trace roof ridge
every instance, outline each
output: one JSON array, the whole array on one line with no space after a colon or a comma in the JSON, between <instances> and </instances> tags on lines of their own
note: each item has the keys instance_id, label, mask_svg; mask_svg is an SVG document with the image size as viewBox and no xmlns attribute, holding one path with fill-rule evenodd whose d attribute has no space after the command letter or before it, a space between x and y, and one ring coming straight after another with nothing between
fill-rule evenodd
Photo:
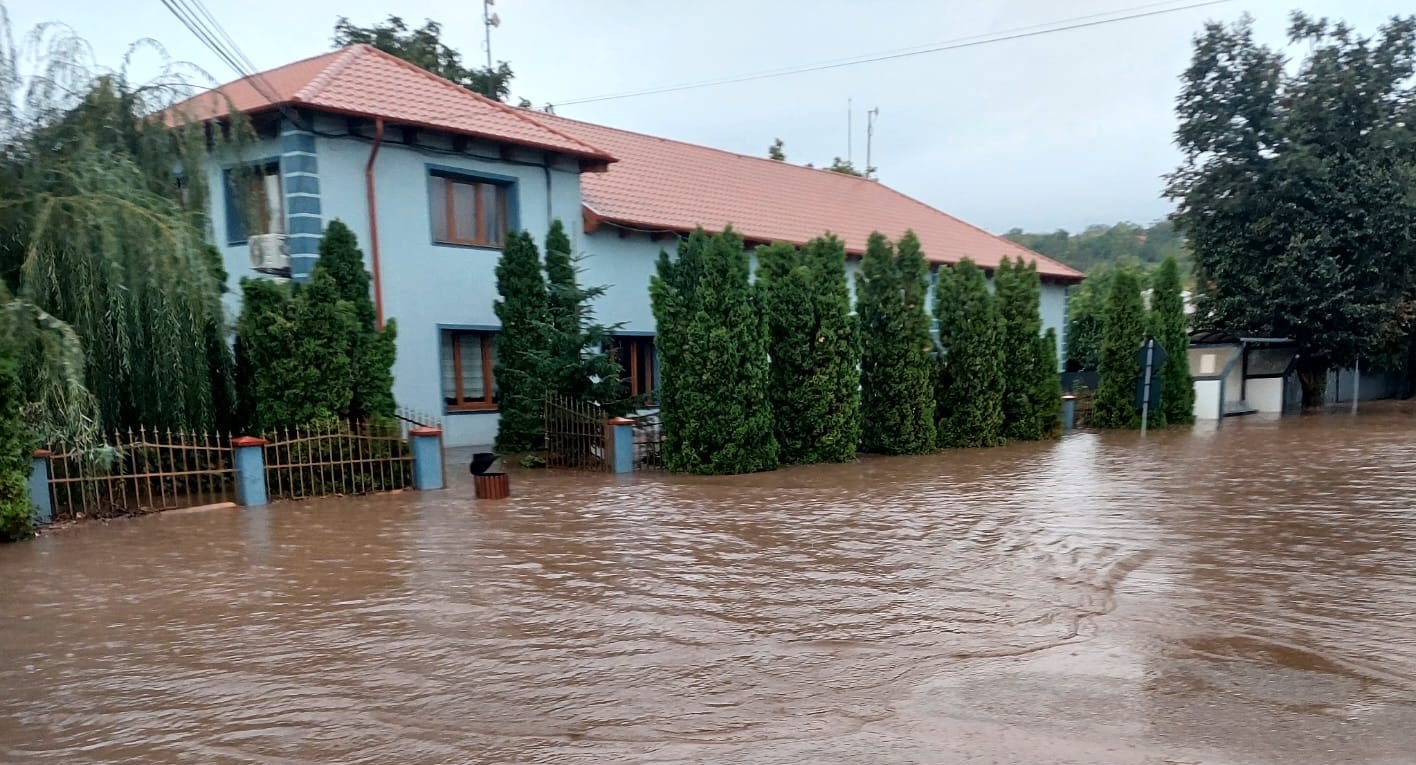
<instances>
[{"instance_id":1,"label":"roof ridge","mask_svg":"<svg viewBox=\"0 0 1416 765\"><path fill-rule=\"evenodd\" d=\"M881 185L877 179L833 171L828 168L810 167L789 162L785 160L774 160L770 158L746 154L704 144L664 137L577 119L555 114L536 113L558 120L564 120L596 128L610 130L665 142L674 143L764 163L771 163L772 166L794 168L798 170L829 174L833 176L861 182L875 183ZM507 107L525 111L535 111L524 107Z\"/></svg>"},{"instance_id":2,"label":"roof ridge","mask_svg":"<svg viewBox=\"0 0 1416 765\"><path fill-rule=\"evenodd\" d=\"M612 156L604 150L553 129L538 121L529 119L517 113L518 109L474 91L398 57L365 43L358 43L345 48L365 50L405 68L412 70L436 83L441 87L453 89L462 97L470 97L492 108L506 112L510 115L584 148L591 153L613 161Z\"/></svg>"},{"instance_id":3,"label":"roof ridge","mask_svg":"<svg viewBox=\"0 0 1416 765\"><path fill-rule=\"evenodd\" d=\"M307 101L312 99L352 63L357 53L365 49L374 50L371 46L360 43L347 46L334 52L334 59L308 82L291 96L292 101Z\"/></svg>"}]
</instances>

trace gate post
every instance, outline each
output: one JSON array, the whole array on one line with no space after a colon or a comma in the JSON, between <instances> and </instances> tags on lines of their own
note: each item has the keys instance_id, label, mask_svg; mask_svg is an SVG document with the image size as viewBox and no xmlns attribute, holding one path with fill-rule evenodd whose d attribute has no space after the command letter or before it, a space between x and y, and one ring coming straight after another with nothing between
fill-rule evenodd
<instances>
[{"instance_id":1,"label":"gate post","mask_svg":"<svg viewBox=\"0 0 1416 765\"><path fill-rule=\"evenodd\" d=\"M236 502L244 506L264 506L268 502L264 458L264 448L267 443L265 439L248 436L242 436L231 439L233 454L233 473L236 489Z\"/></svg>"},{"instance_id":2,"label":"gate post","mask_svg":"<svg viewBox=\"0 0 1416 765\"><path fill-rule=\"evenodd\" d=\"M1074 429L1075 419L1076 395L1068 393L1062 396L1062 423L1064 432L1069 432Z\"/></svg>"},{"instance_id":3,"label":"gate post","mask_svg":"<svg viewBox=\"0 0 1416 765\"><path fill-rule=\"evenodd\" d=\"M610 418L605 422L604 435L606 446L605 451L610 460L613 474L632 473L634 460L634 420L622 417Z\"/></svg>"},{"instance_id":4,"label":"gate post","mask_svg":"<svg viewBox=\"0 0 1416 765\"><path fill-rule=\"evenodd\" d=\"M413 485L416 490L434 490L444 488L443 467L442 432L438 427L415 427L409 431L409 438L412 455L412 471Z\"/></svg>"},{"instance_id":5,"label":"gate post","mask_svg":"<svg viewBox=\"0 0 1416 765\"><path fill-rule=\"evenodd\" d=\"M33 452L31 463L31 470L28 480L28 492L30 501L35 513L36 520L41 524L49 524L52 520L52 506L49 483L50 479L49 470L49 463L50 451L41 449Z\"/></svg>"}]
</instances>

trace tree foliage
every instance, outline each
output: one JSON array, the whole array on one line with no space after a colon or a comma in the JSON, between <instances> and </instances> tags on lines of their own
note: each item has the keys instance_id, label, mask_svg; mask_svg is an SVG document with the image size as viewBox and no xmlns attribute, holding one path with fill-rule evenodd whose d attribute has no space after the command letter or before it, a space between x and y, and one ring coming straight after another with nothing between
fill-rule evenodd
<instances>
[{"instance_id":1,"label":"tree foliage","mask_svg":"<svg viewBox=\"0 0 1416 765\"><path fill-rule=\"evenodd\" d=\"M340 16L334 27L333 45L337 48L363 43L402 59L475 92L498 101L506 101L510 93L510 86L514 73L507 62L498 62L494 68L465 67L458 51L446 45L441 38L442 24L427 18L421 27L412 28L399 16L391 15L382 22L366 27L357 26L346 17Z\"/></svg>"},{"instance_id":2,"label":"tree foliage","mask_svg":"<svg viewBox=\"0 0 1416 765\"><path fill-rule=\"evenodd\" d=\"M579 283L580 270L562 222L557 219L552 222L545 241L545 264L547 280L549 319L551 329L550 382L552 390L575 399L608 407L612 414L621 414L642 402L622 402L625 393L620 364L604 349L610 337L610 329L594 319L593 303L605 293L605 286L582 287Z\"/></svg>"},{"instance_id":3,"label":"tree foliage","mask_svg":"<svg viewBox=\"0 0 1416 765\"><path fill-rule=\"evenodd\" d=\"M13 350L5 337L0 337L0 542L16 541L33 536L33 512L28 491L27 480L30 473L33 444L21 416L22 389Z\"/></svg>"},{"instance_id":4,"label":"tree foliage","mask_svg":"<svg viewBox=\"0 0 1416 765\"><path fill-rule=\"evenodd\" d=\"M845 249L840 239L829 235L815 239L800 251L788 244L778 243L758 249L758 295L767 326L773 418L781 461L790 465L853 460L860 437L859 383L860 342L855 318L851 315L849 291L845 278Z\"/></svg>"},{"instance_id":5,"label":"tree foliage","mask_svg":"<svg viewBox=\"0 0 1416 765\"><path fill-rule=\"evenodd\" d=\"M661 252L656 275L651 278L650 295L659 335L661 390L665 461L670 470L727 475L773 469L778 465L778 446L773 434L772 405L768 394L769 370L767 330L750 281L749 262L741 238L729 226L722 234L709 236L700 228L680 243L677 260Z\"/></svg>"},{"instance_id":6,"label":"tree foliage","mask_svg":"<svg viewBox=\"0 0 1416 765\"><path fill-rule=\"evenodd\" d=\"M1042 410L1058 406L1057 400L1040 400L1039 379L1042 374L1057 374L1055 358L1038 357L1042 323L1040 310L1041 286L1035 263L1025 263L1020 256L1016 262L1005 257L996 271L994 279L996 303L1000 320L999 343L1001 347L1003 423L1003 438L1010 440L1036 440L1044 436Z\"/></svg>"},{"instance_id":7,"label":"tree foliage","mask_svg":"<svg viewBox=\"0 0 1416 765\"><path fill-rule=\"evenodd\" d=\"M1410 333L1413 314L1412 276L1416 261L1416 95L1410 83L1416 68L1416 17L1393 18L1372 37L1361 37L1346 25L1293 14L1289 42L1307 46L1297 65L1288 65L1283 52L1257 43L1248 17L1232 26L1211 22L1198 37L1177 105L1180 124L1176 136L1185 161L1169 179L1167 194L1179 203L1175 219L1190 242L1198 285L1197 322L1234 332L1295 338L1299 346L1298 370L1306 405L1321 404L1327 369L1368 357Z\"/></svg>"},{"instance_id":8,"label":"tree foliage","mask_svg":"<svg viewBox=\"0 0 1416 765\"><path fill-rule=\"evenodd\" d=\"M777 161L786 161L786 156L784 150L784 141L780 138L775 138L773 142L768 149L768 158Z\"/></svg>"},{"instance_id":9,"label":"tree foliage","mask_svg":"<svg viewBox=\"0 0 1416 765\"><path fill-rule=\"evenodd\" d=\"M1037 361L1032 370L1033 379L1032 383L1033 395L1036 406L1034 411L1037 421L1037 433L1039 437L1054 437L1059 434L1061 425L1060 416L1062 389L1057 360L1058 345L1055 328L1048 327L1042 336L1035 339L1035 357Z\"/></svg>"},{"instance_id":10,"label":"tree foliage","mask_svg":"<svg viewBox=\"0 0 1416 765\"><path fill-rule=\"evenodd\" d=\"M353 231L338 218L328 225L320 242L316 272L323 270L331 276L340 299L349 305L355 323L350 339L351 397L345 412L348 419L357 420L392 417L395 412L392 368L396 354L396 322L390 318L381 329L377 324L376 310L371 294L371 276L364 266L364 257Z\"/></svg>"},{"instance_id":11,"label":"tree foliage","mask_svg":"<svg viewBox=\"0 0 1416 765\"><path fill-rule=\"evenodd\" d=\"M1003 236L1040 254L1091 275L1097 267L1131 266L1145 269L1153 267L1167 257L1174 257L1182 266L1189 261L1185 240L1170 219L1163 219L1146 226L1124 221L1111 225L1093 225L1075 234L1062 229L1049 233L1029 233L1015 227Z\"/></svg>"},{"instance_id":12,"label":"tree foliage","mask_svg":"<svg viewBox=\"0 0 1416 765\"><path fill-rule=\"evenodd\" d=\"M928 269L916 235L908 231L901 239L898 253L887 238L876 231L869 237L860 272L856 276L856 310L860 320L862 343L861 384L862 450L884 454L920 454L932 451L936 444L933 344L926 304Z\"/></svg>"},{"instance_id":13,"label":"tree foliage","mask_svg":"<svg viewBox=\"0 0 1416 765\"><path fill-rule=\"evenodd\" d=\"M1189 367L1188 354L1189 336L1182 295L1178 265L1173 258L1166 258L1153 275L1150 306L1151 334L1160 344L1167 354L1166 361L1157 374L1161 384L1161 413L1168 425L1186 424L1193 421L1194 387Z\"/></svg>"},{"instance_id":14,"label":"tree foliage","mask_svg":"<svg viewBox=\"0 0 1416 765\"><path fill-rule=\"evenodd\" d=\"M1100 378L1095 403L1095 422L1100 428L1139 428L1140 416L1135 404L1136 388L1142 371L1136 357L1142 343L1147 338L1147 321L1138 278L1132 271L1122 269L1116 272L1109 289L1104 310L1103 340L1100 352Z\"/></svg>"},{"instance_id":15,"label":"tree foliage","mask_svg":"<svg viewBox=\"0 0 1416 765\"><path fill-rule=\"evenodd\" d=\"M551 314L545 275L537 245L529 233L524 231L509 235L496 268L498 298L493 307L502 327L496 338L496 362L494 376L499 390L500 412L495 448L504 452L524 452L538 449L544 440L543 408L546 393L550 390Z\"/></svg>"},{"instance_id":16,"label":"tree foliage","mask_svg":"<svg viewBox=\"0 0 1416 765\"><path fill-rule=\"evenodd\" d=\"M1003 328L998 305L1000 300L990 293L985 275L970 259L966 258L954 266L940 269L936 286L935 313L939 327L940 358L937 366L938 381L935 387L938 404L940 446L949 447L982 447L999 445L1004 439L1004 363ZM1030 392L1022 391L1020 397L1025 408ZM1005 284L1012 289L1011 266ZM1026 373L1025 380L1031 382L1032 376Z\"/></svg>"}]
</instances>

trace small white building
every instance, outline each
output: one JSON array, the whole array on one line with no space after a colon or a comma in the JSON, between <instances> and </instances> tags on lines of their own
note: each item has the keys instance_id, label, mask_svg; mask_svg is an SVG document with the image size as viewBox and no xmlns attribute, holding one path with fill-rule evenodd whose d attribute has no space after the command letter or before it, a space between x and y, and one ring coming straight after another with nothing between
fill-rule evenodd
<instances>
[{"instance_id":1,"label":"small white building","mask_svg":"<svg viewBox=\"0 0 1416 765\"><path fill-rule=\"evenodd\" d=\"M1301 390L1295 372L1297 346L1293 340L1285 338L1244 338L1215 330L1197 330L1191 333L1188 359L1195 390L1194 416L1198 420L1217 420L1227 416L1257 413L1283 413L1301 408Z\"/></svg>"}]
</instances>

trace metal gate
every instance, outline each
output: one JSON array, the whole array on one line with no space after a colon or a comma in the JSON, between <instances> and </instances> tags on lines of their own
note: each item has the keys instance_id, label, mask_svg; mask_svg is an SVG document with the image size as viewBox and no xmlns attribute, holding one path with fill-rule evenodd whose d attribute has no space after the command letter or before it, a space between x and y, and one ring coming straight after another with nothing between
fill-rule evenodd
<instances>
[{"instance_id":1,"label":"metal gate","mask_svg":"<svg viewBox=\"0 0 1416 765\"><path fill-rule=\"evenodd\" d=\"M605 459L605 424L608 418L604 410L594 404L551 393L545 399L544 409L546 460L548 467L605 472L612 470L612 465Z\"/></svg>"},{"instance_id":2,"label":"metal gate","mask_svg":"<svg viewBox=\"0 0 1416 765\"><path fill-rule=\"evenodd\" d=\"M125 434L116 432L99 444L79 446L53 445L47 452L50 496L55 518L107 517L206 505L231 501L235 498L230 439L227 434L205 434L140 429Z\"/></svg>"}]
</instances>

